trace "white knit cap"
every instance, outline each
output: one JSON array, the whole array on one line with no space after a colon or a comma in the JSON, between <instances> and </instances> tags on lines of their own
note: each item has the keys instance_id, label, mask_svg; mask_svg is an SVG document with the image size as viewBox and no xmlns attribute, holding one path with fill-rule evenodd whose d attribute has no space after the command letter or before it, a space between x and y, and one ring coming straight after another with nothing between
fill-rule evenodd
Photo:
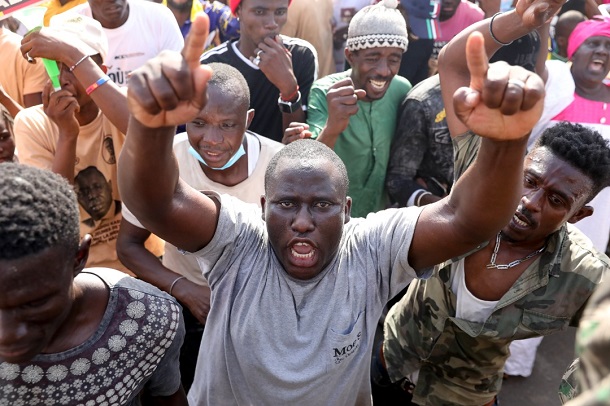
<instances>
[{"instance_id":1,"label":"white knit cap","mask_svg":"<svg viewBox=\"0 0 610 406\"><path fill-rule=\"evenodd\" d=\"M406 22L400 11L396 9L398 3L397 0L382 0L377 4L365 7L355 14L349 25L346 45L349 51L355 51L363 49L381 47L396 47L406 51L408 43L408 35Z\"/></svg>"}]
</instances>

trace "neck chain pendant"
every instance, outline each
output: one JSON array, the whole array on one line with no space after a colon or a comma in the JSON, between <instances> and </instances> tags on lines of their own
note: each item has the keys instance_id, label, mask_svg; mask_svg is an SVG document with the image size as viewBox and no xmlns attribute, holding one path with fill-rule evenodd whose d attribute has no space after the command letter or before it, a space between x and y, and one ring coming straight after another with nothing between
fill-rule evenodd
<instances>
[{"instance_id":1,"label":"neck chain pendant","mask_svg":"<svg viewBox=\"0 0 610 406\"><path fill-rule=\"evenodd\" d=\"M496 237L496 241L494 249L489 262L486 266L487 269L497 269L504 270L512 268L528 260L541 253L546 249L546 245L522 258L511 262L507 264L496 264L497 255L500 247L500 243L501 237L499 232Z\"/></svg>"}]
</instances>

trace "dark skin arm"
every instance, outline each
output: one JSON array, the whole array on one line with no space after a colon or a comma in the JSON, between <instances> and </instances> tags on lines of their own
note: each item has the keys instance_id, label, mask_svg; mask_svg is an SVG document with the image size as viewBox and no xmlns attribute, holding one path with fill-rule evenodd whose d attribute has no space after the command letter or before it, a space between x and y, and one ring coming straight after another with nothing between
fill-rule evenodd
<instances>
[{"instance_id":1,"label":"dark skin arm","mask_svg":"<svg viewBox=\"0 0 610 406\"><path fill-rule=\"evenodd\" d=\"M185 250L193 252L205 247L214 235L219 214L219 203L198 192L179 179L178 168L172 149L175 125L193 120L205 105L207 83L212 73L206 65L200 65L199 60L209 29L209 20L205 14L201 14L193 21L191 30L185 41L185 45L181 54L165 51L135 72L129 81L128 100L131 116L126 140L119 159L118 185L124 202L148 230L176 246Z\"/></svg>"},{"instance_id":2,"label":"dark skin arm","mask_svg":"<svg viewBox=\"0 0 610 406\"><path fill-rule=\"evenodd\" d=\"M30 107L38 105L42 103L42 92L26 94L24 94L24 107Z\"/></svg>"},{"instance_id":3,"label":"dark skin arm","mask_svg":"<svg viewBox=\"0 0 610 406\"><path fill-rule=\"evenodd\" d=\"M71 67L85 55L80 49L78 39L64 36L58 36L52 31L43 29L33 32L24 37L22 41L21 51L24 56L28 53L33 58L45 58L57 61L67 67ZM126 134L129 115L125 93L114 82L108 81L89 95L104 114L122 133ZM93 58L89 57L79 63L72 73L85 89L95 82L106 73L106 68L99 65ZM36 59L37 64L43 62Z\"/></svg>"},{"instance_id":4,"label":"dark skin arm","mask_svg":"<svg viewBox=\"0 0 610 406\"><path fill-rule=\"evenodd\" d=\"M455 135L456 125L463 132L469 129L483 138L478 155L473 164L456 183L449 196L424 208L419 218L409 253L409 262L416 269L423 269L468 251L490 238L504 226L513 214L521 192L523 158L528 134L541 115L544 91L544 85L540 77L519 67L511 67L504 63L498 63L488 66L488 58L485 49L486 44L481 34L475 32L469 38L465 48L468 75L465 82L457 81L445 83L442 72L443 98L451 133ZM523 89L508 83L509 79L522 81L527 84ZM440 63L453 65L454 60L447 58ZM464 48L459 58L464 59Z\"/></svg>"},{"instance_id":5,"label":"dark skin arm","mask_svg":"<svg viewBox=\"0 0 610 406\"><path fill-rule=\"evenodd\" d=\"M205 324L210 306L210 287L198 285L185 278L178 280L170 293L171 284L181 275L165 267L160 260L145 247L145 242L151 235L150 231L136 226L122 218L116 246L119 259L126 266L139 278L171 294L181 303L187 307L200 323Z\"/></svg>"},{"instance_id":6,"label":"dark skin arm","mask_svg":"<svg viewBox=\"0 0 610 406\"><path fill-rule=\"evenodd\" d=\"M490 19L486 19L474 24L459 34L448 44L444 47L439 56L439 71L443 85L442 90L444 100L451 100L454 90L468 83L470 77L467 64L463 57L467 39L472 32L478 32L483 35L485 42L485 50L488 55L493 55L501 46L493 40L489 32ZM561 7L563 0L519 0L514 10L499 15L494 19L493 28L494 35L501 41L507 43L517 39L531 31L540 27L549 22L552 17ZM452 136L456 136L463 133L467 130L454 113L452 103L445 103L446 108L448 125ZM493 81L499 80L494 77L489 79ZM544 47L546 43L542 42L540 47ZM538 69L541 64L536 64Z\"/></svg>"},{"instance_id":7,"label":"dark skin arm","mask_svg":"<svg viewBox=\"0 0 610 406\"><path fill-rule=\"evenodd\" d=\"M258 66L268 79L272 83L279 89L281 97L287 101L296 102L297 98L296 94L298 83L293 71L292 60L292 55L284 45L280 36L276 36L275 39L267 37L258 46L255 50L255 55L260 50L264 51L260 55L260 61ZM283 130L289 127L291 122L305 122L306 118L305 111L301 108L292 113L282 113ZM294 95L290 100L286 99L293 94Z\"/></svg>"}]
</instances>

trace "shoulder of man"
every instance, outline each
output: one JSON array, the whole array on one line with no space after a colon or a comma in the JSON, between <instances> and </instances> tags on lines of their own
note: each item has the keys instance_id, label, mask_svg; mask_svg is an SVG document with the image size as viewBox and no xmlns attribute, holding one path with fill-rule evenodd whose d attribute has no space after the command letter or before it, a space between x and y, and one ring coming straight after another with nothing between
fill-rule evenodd
<instances>
[{"instance_id":1,"label":"shoulder of man","mask_svg":"<svg viewBox=\"0 0 610 406\"><path fill-rule=\"evenodd\" d=\"M222 62L226 62L230 57L232 53L230 51L233 41L227 41L203 53L200 59L200 63Z\"/></svg>"},{"instance_id":2,"label":"shoulder of man","mask_svg":"<svg viewBox=\"0 0 610 406\"><path fill-rule=\"evenodd\" d=\"M305 40L298 38L281 35L282 40L285 46L290 50L293 55L293 60L295 57L306 58L312 58L317 59L317 52L311 43Z\"/></svg>"},{"instance_id":3,"label":"shoulder of man","mask_svg":"<svg viewBox=\"0 0 610 406\"><path fill-rule=\"evenodd\" d=\"M561 271L577 273L588 279L594 283L599 284L610 271L610 259L603 253L596 249L590 239L583 234L575 225L568 223L566 226L566 240L567 245L564 243L568 251L565 255L569 255L569 259L562 259L561 264Z\"/></svg>"},{"instance_id":4,"label":"shoulder of man","mask_svg":"<svg viewBox=\"0 0 610 406\"><path fill-rule=\"evenodd\" d=\"M176 304L178 303L174 297L152 285L142 280L135 278L120 271L109 268L93 267L91 268L85 268L84 272L96 275L104 281L111 289L118 288L122 288L130 290L130 292L140 292L138 293L130 293L132 297L137 298L136 296L150 295Z\"/></svg>"}]
</instances>

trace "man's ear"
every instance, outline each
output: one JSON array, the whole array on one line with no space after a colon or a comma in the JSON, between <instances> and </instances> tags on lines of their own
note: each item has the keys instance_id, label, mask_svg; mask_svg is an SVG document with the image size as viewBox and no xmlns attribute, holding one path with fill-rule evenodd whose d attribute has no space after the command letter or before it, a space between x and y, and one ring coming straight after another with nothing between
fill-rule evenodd
<instances>
[{"instance_id":1,"label":"man's ear","mask_svg":"<svg viewBox=\"0 0 610 406\"><path fill-rule=\"evenodd\" d=\"M347 196L346 199L346 201L344 209L345 213L344 214L344 224L348 223L351 219L351 209L352 201L351 197Z\"/></svg>"},{"instance_id":2,"label":"man's ear","mask_svg":"<svg viewBox=\"0 0 610 406\"><path fill-rule=\"evenodd\" d=\"M249 127L255 115L255 110L253 109L249 109L247 113L247 119L246 128L250 128Z\"/></svg>"},{"instance_id":3,"label":"man's ear","mask_svg":"<svg viewBox=\"0 0 610 406\"><path fill-rule=\"evenodd\" d=\"M92 238L90 234L86 234L81 241L77 252L75 257L74 264L73 276L75 277L84 269L87 262L91 243Z\"/></svg>"},{"instance_id":4,"label":"man's ear","mask_svg":"<svg viewBox=\"0 0 610 406\"><path fill-rule=\"evenodd\" d=\"M573 224L576 223L584 218L588 217L592 215L595 209L591 206L585 205L575 213L568 219L568 222Z\"/></svg>"},{"instance_id":5,"label":"man's ear","mask_svg":"<svg viewBox=\"0 0 610 406\"><path fill-rule=\"evenodd\" d=\"M265 195L261 195L261 202L262 216L262 220L265 221L265 206L266 200Z\"/></svg>"},{"instance_id":6,"label":"man's ear","mask_svg":"<svg viewBox=\"0 0 610 406\"><path fill-rule=\"evenodd\" d=\"M354 52L350 51L346 46L344 50L345 57L351 67L355 66L354 65L352 61L354 56Z\"/></svg>"}]
</instances>

